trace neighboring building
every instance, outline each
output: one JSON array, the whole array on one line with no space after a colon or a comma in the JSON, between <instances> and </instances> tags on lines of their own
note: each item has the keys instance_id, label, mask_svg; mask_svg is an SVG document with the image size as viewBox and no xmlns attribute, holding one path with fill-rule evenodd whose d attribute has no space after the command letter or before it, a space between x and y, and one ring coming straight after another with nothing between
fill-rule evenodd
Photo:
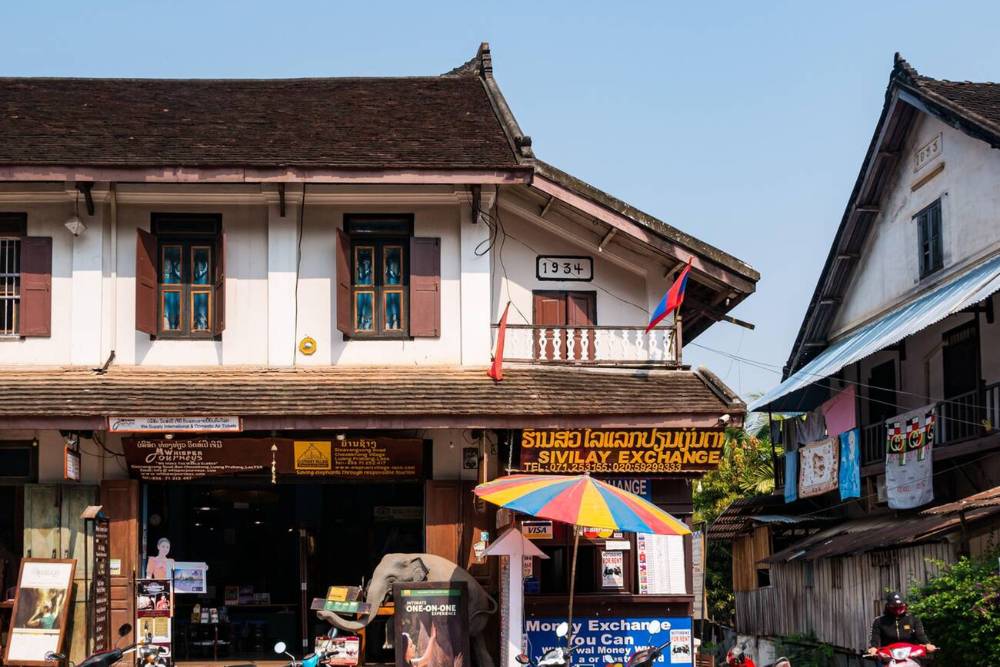
<instances>
[{"instance_id":1,"label":"neighboring building","mask_svg":"<svg viewBox=\"0 0 1000 667\"><path fill-rule=\"evenodd\" d=\"M941 81L922 76L897 55L876 131L788 361L784 381L750 406L752 410L808 416L784 420L780 437L787 458L776 461L778 494L732 506L709 536L734 541L734 578L737 583L737 632L759 638L814 634L818 640L852 651L866 648L869 626L887 589L906 591L938 571L929 559L950 562L962 554L981 554L1000 536L1000 506L994 498L1000 481L1000 324L995 317L1000 274L1000 84ZM828 480L815 464L830 465L829 450L851 452L850 427L858 427L853 440L859 459L859 497L851 500L850 481ZM803 445L843 433L844 439L803 450Z\"/></svg>"},{"instance_id":2,"label":"neighboring building","mask_svg":"<svg viewBox=\"0 0 1000 667\"><path fill-rule=\"evenodd\" d=\"M176 598L174 658L260 658L277 639L307 641L317 631L308 604L331 584L358 585L386 552L430 552L458 561L493 590L496 574L480 553L509 519L475 501L471 488L517 465L522 431L560 429L560 438L600 438L606 428L629 441L698 429L717 436L723 415L743 415L743 403L710 373L683 365L681 349L753 292L759 275L746 264L535 158L494 80L486 44L471 61L444 76L271 80L0 79L0 589L15 585L20 557L71 557L80 562L71 654L76 661L134 614L135 581L168 545L167 559L208 563L209 592ZM640 574L635 537L602 580L606 535L588 534L581 549L579 615L692 615L691 540L671 542L669 555L683 565L652 589ZM681 459L603 470L641 478L650 499L690 521L692 477L714 465L677 437L671 447ZM551 560L536 564L528 616L564 614L569 538L557 529L542 536ZM84 560L94 553L79 516L95 503L110 517L110 611L98 597L87 609ZM646 335L648 313L687 262L693 266L682 317ZM510 301L503 382L487 378L498 321ZM194 603L228 612L219 634L190 617ZM368 632L369 658L384 661L382 627L382 618ZM91 610L104 625L84 622Z\"/></svg>"}]
</instances>

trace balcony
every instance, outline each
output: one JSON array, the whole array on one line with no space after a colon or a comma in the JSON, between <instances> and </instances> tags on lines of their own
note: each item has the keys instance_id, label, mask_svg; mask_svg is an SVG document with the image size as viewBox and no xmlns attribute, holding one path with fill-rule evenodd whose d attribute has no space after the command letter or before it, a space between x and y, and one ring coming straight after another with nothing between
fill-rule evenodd
<instances>
[{"instance_id":1,"label":"balcony","mask_svg":"<svg viewBox=\"0 0 1000 667\"><path fill-rule=\"evenodd\" d=\"M936 423L936 446L946 446L973 439L997 428L1000 411L1000 383L994 383L982 389L969 392L938 403L935 407ZM862 466L878 463L885 459L886 449L886 432L884 422L861 427L862 449Z\"/></svg>"},{"instance_id":2,"label":"balcony","mask_svg":"<svg viewBox=\"0 0 1000 667\"><path fill-rule=\"evenodd\" d=\"M587 365L591 366L676 367L680 365L680 342L673 327L658 327L646 334L644 326L583 326L559 327L513 324L506 327L504 355L505 361L541 364ZM498 327L493 325L493 340L495 345Z\"/></svg>"}]
</instances>

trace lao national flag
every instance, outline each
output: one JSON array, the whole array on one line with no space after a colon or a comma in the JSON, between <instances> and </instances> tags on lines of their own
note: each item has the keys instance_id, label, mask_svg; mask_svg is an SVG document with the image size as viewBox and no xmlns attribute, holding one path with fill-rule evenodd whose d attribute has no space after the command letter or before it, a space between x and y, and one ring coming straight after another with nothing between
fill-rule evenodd
<instances>
[{"instance_id":1,"label":"lao national flag","mask_svg":"<svg viewBox=\"0 0 1000 667\"><path fill-rule=\"evenodd\" d=\"M669 314L680 307L684 299L685 290L691 267L691 258L688 263L668 291L661 300L651 315L651 318L646 330L647 334L652 329Z\"/></svg>"}]
</instances>

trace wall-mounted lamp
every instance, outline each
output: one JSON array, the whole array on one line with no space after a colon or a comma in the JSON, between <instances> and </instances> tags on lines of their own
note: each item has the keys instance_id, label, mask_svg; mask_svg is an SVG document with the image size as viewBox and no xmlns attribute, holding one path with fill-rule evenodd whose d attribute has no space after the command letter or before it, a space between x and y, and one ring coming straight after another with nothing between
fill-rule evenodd
<instances>
[{"instance_id":1,"label":"wall-mounted lamp","mask_svg":"<svg viewBox=\"0 0 1000 667\"><path fill-rule=\"evenodd\" d=\"M79 192L77 192L76 198L74 204L74 213L63 225L72 233L74 237L78 237L86 230L86 226L79 217Z\"/></svg>"}]
</instances>

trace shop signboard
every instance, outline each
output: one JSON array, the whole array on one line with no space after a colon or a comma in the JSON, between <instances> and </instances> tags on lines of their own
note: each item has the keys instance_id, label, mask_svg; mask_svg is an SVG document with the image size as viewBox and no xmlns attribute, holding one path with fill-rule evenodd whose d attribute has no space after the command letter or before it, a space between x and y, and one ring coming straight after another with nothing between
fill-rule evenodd
<instances>
[{"instance_id":1,"label":"shop signboard","mask_svg":"<svg viewBox=\"0 0 1000 667\"><path fill-rule=\"evenodd\" d=\"M146 481L188 481L210 477L245 475L269 475L273 464L277 477L296 478L365 479L376 480L417 479L421 477L424 451L423 440L376 437L348 437L341 440L296 440L277 438L209 437L175 437L171 438L133 437L123 439L124 454L132 474Z\"/></svg>"},{"instance_id":2,"label":"shop signboard","mask_svg":"<svg viewBox=\"0 0 1000 667\"><path fill-rule=\"evenodd\" d=\"M520 470L532 474L547 473L570 474L590 473L652 476L688 472L698 472L716 469L720 463L724 442L724 428L691 428L588 429L539 430L526 429L521 433L520 448Z\"/></svg>"},{"instance_id":3,"label":"shop signboard","mask_svg":"<svg viewBox=\"0 0 1000 667\"><path fill-rule=\"evenodd\" d=\"M97 519L94 524L93 547L93 566L92 595L93 603L91 607L94 649L97 652L111 649L111 638L109 629L110 617L110 563L109 556L110 542L109 521L105 519Z\"/></svg>"},{"instance_id":4,"label":"shop signboard","mask_svg":"<svg viewBox=\"0 0 1000 667\"><path fill-rule=\"evenodd\" d=\"M642 478L627 478L612 477L602 480L615 487L626 491L642 498L653 503L652 486L651 480Z\"/></svg>"},{"instance_id":5,"label":"shop signboard","mask_svg":"<svg viewBox=\"0 0 1000 667\"><path fill-rule=\"evenodd\" d=\"M238 432L242 431L241 419L236 416L222 416L218 417L202 416L117 417L113 416L108 418L109 431L123 433L175 433Z\"/></svg>"},{"instance_id":6,"label":"shop signboard","mask_svg":"<svg viewBox=\"0 0 1000 667\"><path fill-rule=\"evenodd\" d=\"M465 582L421 582L417 583L396 583L393 587L395 607L394 623L395 629L396 667L407 667L427 661L431 665L454 667L470 667L472 663L470 652L467 609L467 586Z\"/></svg>"},{"instance_id":7,"label":"shop signboard","mask_svg":"<svg viewBox=\"0 0 1000 667\"><path fill-rule=\"evenodd\" d=\"M4 659L5 665L32 665L43 667L53 664L44 657L51 652L60 652L64 645L68 612L72 607L73 585L76 560L36 559L27 558L22 560Z\"/></svg>"},{"instance_id":8,"label":"shop signboard","mask_svg":"<svg viewBox=\"0 0 1000 667\"><path fill-rule=\"evenodd\" d=\"M630 656L637 651L661 645L669 639L671 644L668 650L657 660L655 664L674 665L693 665L692 622L690 617L653 617L609 616L599 618L575 619L572 634L576 649L573 654L573 664L583 667L602 667L609 664L625 664ZM563 645L564 640L557 637L556 629L559 624L566 621L565 617L538 617L526 619L525 625L529 655L533 660L539 658L548 650Z\"/></svg>"}]
</instances>

